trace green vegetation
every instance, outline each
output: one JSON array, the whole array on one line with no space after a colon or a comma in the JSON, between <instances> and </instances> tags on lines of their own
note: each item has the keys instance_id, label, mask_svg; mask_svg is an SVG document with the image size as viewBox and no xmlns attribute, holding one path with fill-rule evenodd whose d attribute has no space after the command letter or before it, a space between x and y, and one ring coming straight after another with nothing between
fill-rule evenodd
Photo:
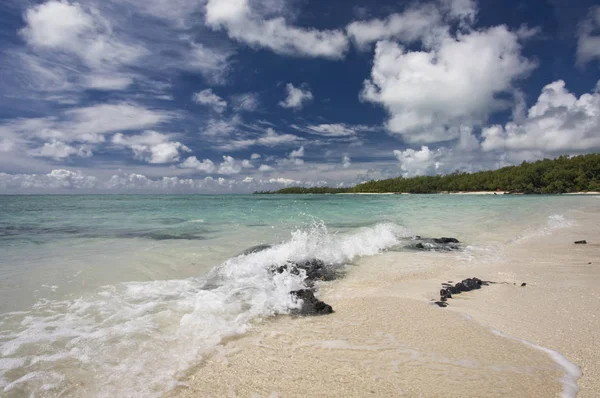
<instances>
[{"instance_id":1,"label":"green vegetation","mask_svg":"<svg viewBox=\"0 0 600 398\"><path fill-rule=\"evenodd\" d=\"M455 172L448 175L426 176L407 178L401 177L383 180L366 182L350 188L338 188L318 187L314 188L294 187L286 188L273 192L259 192L263 193L294 194L314 193L318 194L331 193L424 193L491 191L498 190L519 193L548 193L546 194L592 191L600 191L600 154L591 154L571 157L563 156L553 159L546 159L530 163L524 162L517 166L505 167L497 170L472 173Z\"/></svg>"}]
</instances>

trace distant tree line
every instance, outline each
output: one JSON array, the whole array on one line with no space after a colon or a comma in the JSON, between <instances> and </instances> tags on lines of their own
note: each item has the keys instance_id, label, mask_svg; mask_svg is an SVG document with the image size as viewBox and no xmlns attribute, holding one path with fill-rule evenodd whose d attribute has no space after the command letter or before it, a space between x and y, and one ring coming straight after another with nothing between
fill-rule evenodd
<instances>
[{"instance_id":1,"label":"distant tree line","mask_svg":"<svg viewBox=\"0 0 600 398\"><path fill-rule=\"evenodd\" d=\"M493 191L498 191L532 194L541 193L562 193L592 191L600 191L600 154L590 154L571 157L561 156L555 159L546 159L533 162L524 162L517 166L510 166L495 170L467 173L457 171L449 175L422 176L407 178L400 177L382 180L373 180L348 188L339 188L317 187L310 188L300 187L291 187L272 192L255 192L259 193L296 194L355 193L422 193Z\"/></svg>"}]
</instances>

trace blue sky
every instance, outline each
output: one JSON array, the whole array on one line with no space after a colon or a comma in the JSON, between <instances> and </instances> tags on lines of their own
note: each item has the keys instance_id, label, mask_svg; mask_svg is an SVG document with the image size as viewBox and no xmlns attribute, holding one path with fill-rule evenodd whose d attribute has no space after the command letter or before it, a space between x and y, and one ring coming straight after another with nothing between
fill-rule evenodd
<instances>
[{"instance_id":1,"label":"blue sky","mask_svg":"<svg viewBox=\"0 0 600 398\"><path fill-rule=\"evenodd\" d=\"M48 1L3 0L0 10L0 192L247 192L296 185L346 186L372 179L488 169L558 155L600 151L600 7L590 0L503 1L444 0L422 1L196 0L114 0Z\"/></svg>"}]
</instances>

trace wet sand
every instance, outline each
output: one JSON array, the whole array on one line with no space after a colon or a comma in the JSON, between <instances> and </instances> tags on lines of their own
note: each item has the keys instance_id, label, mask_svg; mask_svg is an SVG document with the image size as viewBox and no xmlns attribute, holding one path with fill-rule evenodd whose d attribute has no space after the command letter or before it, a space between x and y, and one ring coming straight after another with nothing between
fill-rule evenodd
<instances>
[{"instance_id":1,"label":"wet sand","mask_svg":"<svg viewBox=\"0 0 600 398\"><path fill-rule=\"evenodd\" d=\"M337 311L329 316L301 318L283 317L262 321L248 334L225 342L182 380L180 386L167 395L175 397L268 396L293 397L308 396L331 397L399 396L418 397L458 396L473 397L547 397L572 395L573 369L564 369L572 362L581 368L583 375L578 381L580 398L600 396L600 345L596 338L600 325L600 244L593 241L600 238L600 214L578 211L568 215L577 224L543 236L532 237L507 245L500 255L468 261L464 255L455 253L388 253L360 260L344 279L322 285L321 298ZM447 308L438 308L429 301L439 297L440 283L474 276L502 283L454 296ZM567 358L560 364L546 351L535 348L532 344L553 350ZM579 239L588 239L588 245L573 245ZM492 328L504 335L493 333Z\"/></svg>"}]
</instances>

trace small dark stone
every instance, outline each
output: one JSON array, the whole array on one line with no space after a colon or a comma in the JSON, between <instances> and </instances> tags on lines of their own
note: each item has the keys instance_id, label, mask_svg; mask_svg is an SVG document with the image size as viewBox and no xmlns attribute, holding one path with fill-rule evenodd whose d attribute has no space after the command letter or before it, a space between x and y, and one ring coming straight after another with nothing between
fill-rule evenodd
<instances>
[{"instance_id":1,"label":"small dark stone","mask_svg":"<svg viewBox=\"0 0 600 398\"><path fill-rule=\"evenodd\" d=\"M331 306L317 299L312 291L307 289L301 289L303 290L291 291L290 294L298 298L303 300L303 305L299 312L304 315L321 315L330 314L334 312Z\"/></svg>"},{"instance_id":2,"label":"small dark stone","mask_svg":"<svg viewBox=\"0 0 600 398\"><path fill-rule=\"evenodd\" d=\"M527 284L528 283L523 283L522 282L521 287L525 287Z\"/></svg>"},{"instance_id":3,"label":"small dark stone","mask_svg":"<svg viewBox=\"0 0 600 398\"><path fill-rule=\"evenodd\" d=\"M587 241L585 240L578 240L580 241L576 241L573 243L578 244L587 244Z\"/></svg>"},{"instance_id":4,"label":"small dark stone","mask_svg":"<svg viewBox=\"0 0 600 398\"><path fill-rule=\"evenodd\" d=\"M421 243L417 243L415 246L415 248L420 249L425 249L425 246Z\"/></svg>"},{"instance_id":5,"label":"small dark stone","mask_svg":"<svg viewBox=\"0 0 600 398\"><path fill-rule=\"evenodd\" d=\"M447 302L440 301L436 301L434 304L438 305L438 306L443 308L448 306Z\"/></svg>"},{"instance_id":6,"label":"small dark stone","mask_svg":"<svg viewBox=\"0 0 600 398\"><path fill-rule=\"evenodd\" d=\"M444 244L453 243L461 243L455 238L441 237L443 238L437 238L432 240L436 243Z\"/></svg>"},{"instance_id":7,"label":"small dark stone","mask_svg":"<svg viewBox=\"0 0 600 398\"><path fill-rule=\"evenodd\" d=\"M589 262L588 261L588 265L591 265L593 263Z\"/></svg>"}]
</instances>

